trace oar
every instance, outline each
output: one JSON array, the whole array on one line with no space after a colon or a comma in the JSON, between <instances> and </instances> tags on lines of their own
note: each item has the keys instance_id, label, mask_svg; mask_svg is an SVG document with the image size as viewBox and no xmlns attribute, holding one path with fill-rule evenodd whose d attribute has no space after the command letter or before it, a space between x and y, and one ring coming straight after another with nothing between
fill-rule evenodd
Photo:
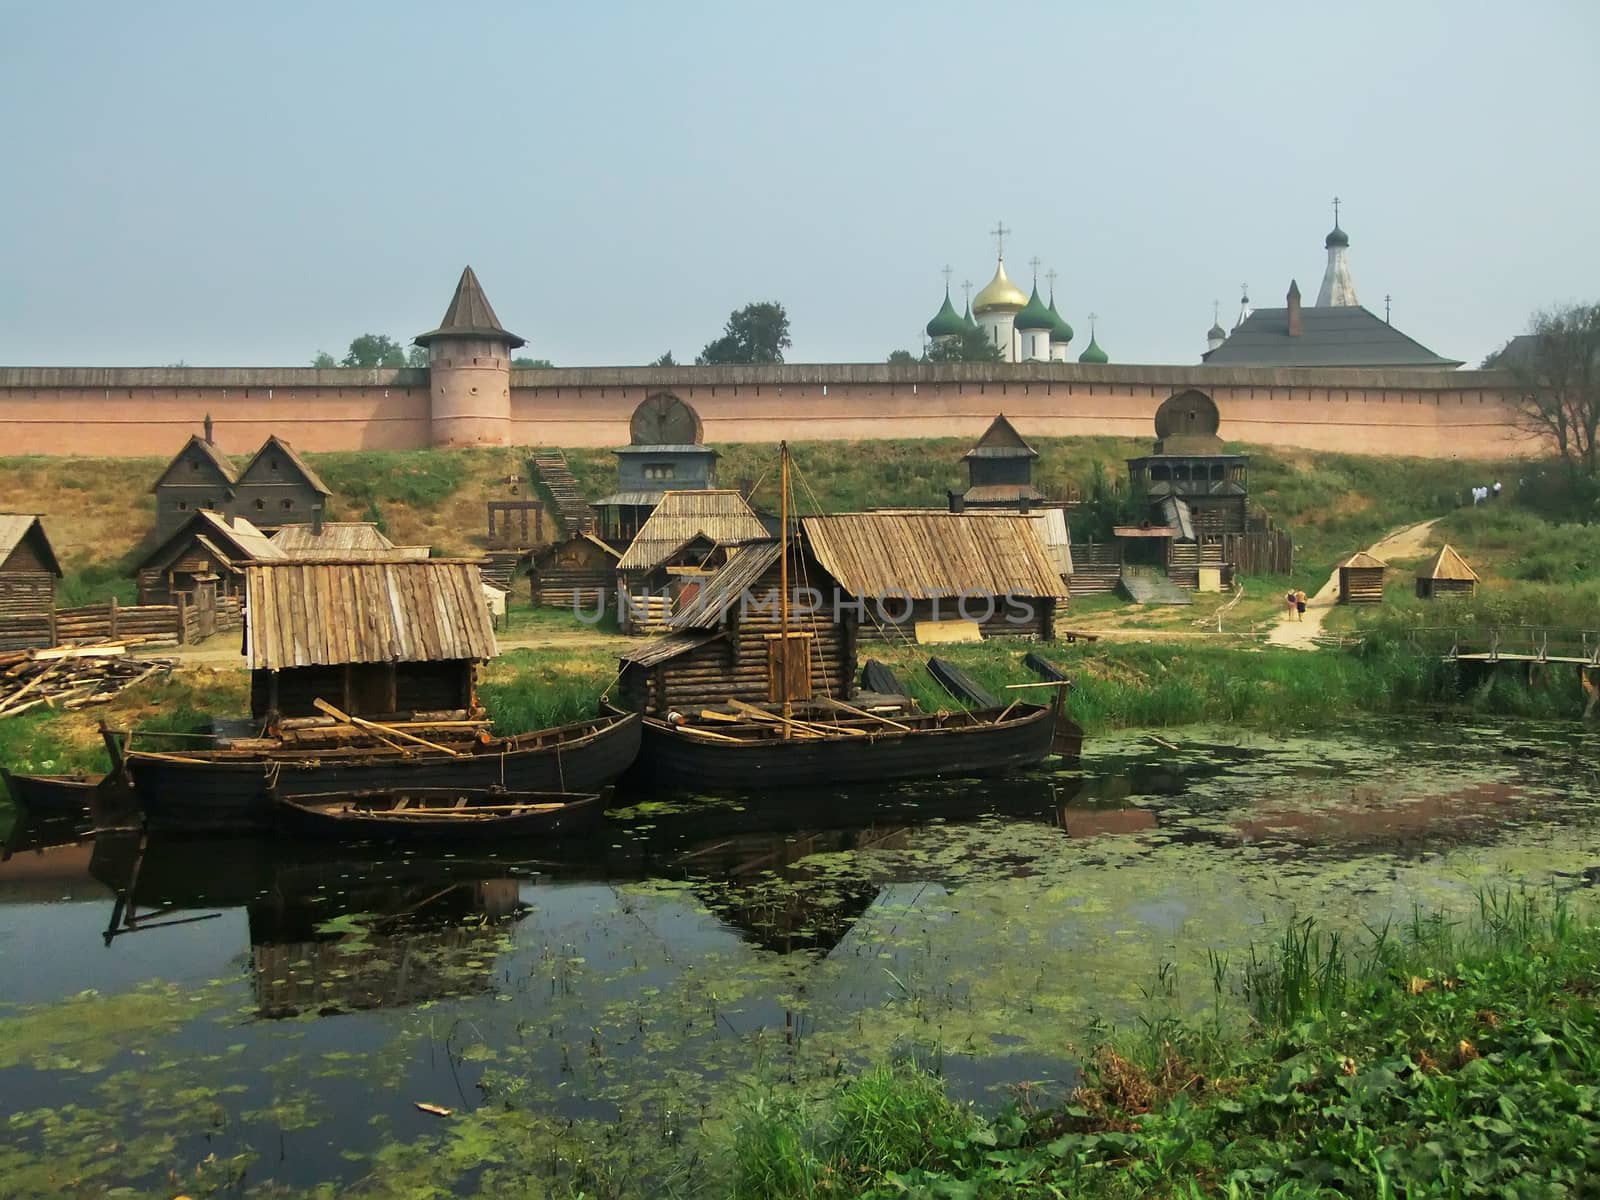
<instances>
[{"instance_id":1,"label":"oar","mask_svg":"<svg viewBox=\"0 0 1600 1200\"><path fill-rule=\"evenodd\" d=\"M454 757L461 757L460 752L443 745L426 740L396 728L350 715L343 712L321 698L313 700L313 705L320 711L340 721L373 731L380 734L388 734L442 753Z\"/></svg>"}]
</instances>

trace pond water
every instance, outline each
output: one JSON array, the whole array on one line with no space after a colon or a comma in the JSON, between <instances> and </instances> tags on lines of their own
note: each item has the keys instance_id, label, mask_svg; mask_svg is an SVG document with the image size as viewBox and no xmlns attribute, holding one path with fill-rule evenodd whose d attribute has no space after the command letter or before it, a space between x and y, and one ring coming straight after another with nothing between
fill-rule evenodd
<instances>
[{"instance_id":1,"label":"pond water","mask_svg":"<svg viewBox=\"0 0 1600 1200\"><path fill-rule=\"evenodd\" d=\"M843 1072L904 1055L943 1072L955 1094L993 1108L1020 1085L1054 1098L1073 1086L1076 1058L1111 1023L1214 1004L1207 949L1237 956L1297 912L1350 924L1467 905L1491 882L1582 889L1600 874L1600 776L1590 739L1571 728L1362 724L1308 738L1197 729L1164 732L1173 749L1136 734L1093 738L1080 769L795 797L639 803L615 813L599 837L525 852L408 854L267 840L151 841L22 823L11 829L0 877L0 1180L5 1196L276 1194L398 1195L653 1194L669 1186L693 1195L718 1128L760 1095L821 1090Z\"/></svg>"}]
</instances>

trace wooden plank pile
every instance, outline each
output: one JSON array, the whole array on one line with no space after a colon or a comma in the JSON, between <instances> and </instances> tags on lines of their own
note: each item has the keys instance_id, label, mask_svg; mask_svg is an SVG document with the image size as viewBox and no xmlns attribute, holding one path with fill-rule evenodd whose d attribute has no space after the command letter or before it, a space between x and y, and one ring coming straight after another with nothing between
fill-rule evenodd
<instances>
[{"instance_id":1,"label":"wooden plank pile","mask_svg":"<svg viewBox=\"0 0 1600 1200\"><path fill-rule=\"evenodd\" d=\"M128 659L126 645L120 642L93 645L0 653L0 720L42 707L69 711L109 701L125 689L154 676L169 674L177 664L177 659Z\"/></svg>"}]
</instances>

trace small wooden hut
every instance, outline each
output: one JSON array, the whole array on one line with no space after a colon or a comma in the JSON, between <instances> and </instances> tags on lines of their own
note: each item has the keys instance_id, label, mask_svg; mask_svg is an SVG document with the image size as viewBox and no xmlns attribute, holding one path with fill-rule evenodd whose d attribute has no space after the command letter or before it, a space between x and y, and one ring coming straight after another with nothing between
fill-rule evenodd
<instances>
[{"instance_id":1,"label":"small wooden hut","mask_svg":"<svg viewBox=\"0 0 1600 1200\"><path fill-rule=\"evenodd\" d=\"M968 472L969 487L963 492L950 491L950 511L959 512L973 508L994 508L1025 512L1046 499L1033 485L1032 470L1039 456L1003 414L997 415L975 445L963 456Z\"/></svg>"},{"instance_id":2,"label":"small wooden hut","mask_svg":"<svg viewBox=\"0 0 1600 1200\"><path fill-rule=\"evenodd\" d=\"M40 517L32 514L0 514L0 650L16 650L51 646L55 644L55 605L57 580L62 576L61 568L44 530Z\"/></svg>"},{"instance_id":3,"label":"small wooden hut","mask_svg":"<svg viewBox=\"0 0 1600 1200\"><path fill-rule=\"evenodd\" d=\"M1069 590L1029 515L927 512L843 514L803 518L801 528L811 552L844 594L863 604L862 637L895 636L889 631L954 622L976 624L984 637L1004 635L1052 639L1057 606L1064 607Z\"/></svg>"},{"instance_id":4,"label":"small wooden hut","mask_svg":"<svg viewBox=\"0 0 1600 1200\"><path fill-rule=\"evenodd\" d=\"M1424 600L1454 597L1469 598L1474 594L1478 578L1473 570L1451 546L1446 543L1431 561L1418 572L1416 579L1416 595Z\"/></svg>"},{"instance_id":5,"label":"small wooden hut","mask_svg":"<svg viewBox=\"0 0 1600 1200\"><path fill-rule=\"evenodd\" d=\"M798 596L792 607L785 673L779 608L780 546L776 539L734 547L725 566L707 579L690 602L668 620L669 633L622 655L619 694L625 706L654 716L676 709L691 710L733 699L755 704L782 701L779 681L786 678L791 701L818 695L847 700L856 671L856 619L850 606L835 603L842 593L836 580L800 541L789 543L790 587Z\"/></svg>"},{"instance_id":6,"label":"small wooden hut","mask_svg":"<svg viewBox=\"0 0 1600 1200\"><path fill-rule=\"evenodd\" d=\"M246 567L246 654L251 672L251 711L254 718L314 716L318 697L353 715L382 718L415 713L476 710L476 666L497 653L491 618L483 598L477 563L465 560L431 559L416 561L363 562L289 561L256 563Z\"/></svg>"},{"instance_id":7,"label":"small wooden hut","mask_svg":"<svg viewBox=\"0 0 1600 1200\"><path fill-rule=\"evenodd\" d=\"M192 513L177 529L156 541L153 547L139 558L131 573L138 581L138 601L139 605L176 604L181 596L200 604L239 598L243 592L243 567L250 562L283 560L288 555L246 518L230 518L218 512L203 510Z\"/></svg>"},{"instance_id":8,"label":"small wooden hut","mask_svg":"<svg viewBox=\"0 0 1600 1200\"><path fill-rule=\"evenodd\" d=\"M695 590L727 562L733 547L770 538L770 533L737 490L667 491L616 563L619 586L628 596L624 624L628 632L636 633L660 630L678 603L691 598Z\"/></svg>"},{"instance_id":9,"label":"small wooden hut","mask_svg":"<svg viewBox=\"0 0 1600 1200\"><path fill-rule=\"evenodd\" d=\"M1380 603L1383 599L1385 563L1366 551L1360 551L1350 556L1338 565L1339 603Z\"/></svg>"},{"instance_id":10,"label":"small wooden hut","mask_svg":"<svg viewBox=\"0 0 1600 1200\"><path fill-rule=\"evenodd\" d=\"M609 604L617 586L617 566L621 552L594 535L585 533L548 546L533 554L530 573L533 604L540 606L592 612Z\"/></svg>"}]
</instances>

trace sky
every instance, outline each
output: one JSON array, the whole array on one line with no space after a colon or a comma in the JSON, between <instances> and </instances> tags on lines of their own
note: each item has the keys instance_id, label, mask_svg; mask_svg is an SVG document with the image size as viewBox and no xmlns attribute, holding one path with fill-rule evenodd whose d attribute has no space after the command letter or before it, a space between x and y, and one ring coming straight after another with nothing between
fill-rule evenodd
<instances>
[{"instance_id":1,"label":"sky","mask_svg":"<svg viewBox=\"0 0 1600 1200\"><path fill-rule=\"evenodd\" d=\"M1195 363L1217 300L1230 326L1245 282L1256 305L1281 306L1291 278L1313 299L1338 194L1360 301L1435 351L1475 364L1547 305L1600 300L1600 168L1592 128L1600 103L1600 6L1589 0L1505 3L1067 3L442 3L102 4L0 0L0 365L301 365L369 330L405 340L438 324L463 264L472 264L503 323L558 366L645 364L667 350L687 363L745 302L779 300L791 318L790 362L882 361L892 349L914 349L943 296L942 266L981 289L995 271L994 225L1003 220L1007 271L1026 291L1033 257L1057 273L1057 303L1086 345L1091 311L1112 362Z\"/></svg>"}]
</instances>

